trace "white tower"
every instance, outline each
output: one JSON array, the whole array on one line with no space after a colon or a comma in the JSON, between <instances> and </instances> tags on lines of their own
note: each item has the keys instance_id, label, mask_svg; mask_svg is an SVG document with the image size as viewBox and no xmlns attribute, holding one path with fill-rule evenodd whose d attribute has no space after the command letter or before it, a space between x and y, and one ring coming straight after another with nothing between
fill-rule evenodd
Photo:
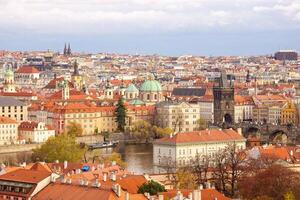
<instances>
[{"instance_id":1,"label":"white tower","mask_svg":"<svg viewBox=\"0 0 300 200\"><path fill-rule=\"evenodd\" d=\"M3 91L7 93L12 93L16 92L16 90L14 82L14 73L10 68L6 70L4 78Z\"/></svg>"}]
</instances>

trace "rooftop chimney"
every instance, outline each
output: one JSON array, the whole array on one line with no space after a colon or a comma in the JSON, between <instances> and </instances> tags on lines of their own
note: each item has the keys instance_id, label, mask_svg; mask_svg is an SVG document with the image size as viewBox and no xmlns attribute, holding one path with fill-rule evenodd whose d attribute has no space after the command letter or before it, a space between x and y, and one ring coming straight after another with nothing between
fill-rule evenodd
<instances>
[{"instance_id":1,"label":"rooftop chimney","mask_svg":"<svg viewBox=\"0 0 300 200\"><path fill-rule=\"evenodd\" d=\"M125 200L129 200L129 194L127 190L125 193Z\"/></svg>"},{"instance_id":2,"label":"rooftop chimney","mask_svg":"<svg viewBox=\"0 0 300 200\"><path fill-rule=\"evenodd\" d=\"M64 169L66 169L68 165L68 162L66 161L64 161L63 166L64 164Z\"/></svg>"},{"instance_id":3,"label":"rooftop chimney","mask_svg":"<svg viewBox=\"0 0 300 200\"><path fill-rule=\"evenodd\" d=\"M103 181L106 182L107 178L107 173L103 173Z\"/></svg>"},{"instance_id":4,"label":"rooftop chimney","mask_svg":"<svg viewBox=\"0 0 300 200\"><path fill-rule=\"evenodd\" d=\"M164 196L161 194L158 195L158 200L164 200Z\"/></svg>"}]
</instances>

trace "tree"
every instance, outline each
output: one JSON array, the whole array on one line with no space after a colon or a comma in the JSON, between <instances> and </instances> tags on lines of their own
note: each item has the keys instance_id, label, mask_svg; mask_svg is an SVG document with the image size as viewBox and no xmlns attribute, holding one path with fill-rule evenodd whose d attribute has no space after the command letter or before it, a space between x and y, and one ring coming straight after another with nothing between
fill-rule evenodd
<instances>
[{"instance_id":1,"label":"tree","mask_svg":"<svg viewBox=\"0 0 300 200\"><path fill-rule=\"evenodd\" d=\"M82 136L83 130L80 124L75 122L70 122L67 126L67 134L68 136L77 137Z\"/></svg>"},{"instance_id":2,"label":"tree","mask_svg":"<svg viewBox=\"0 0 300 200\"><path fill-rule=\"evenodd\" d=\"M291 190L287 191L284 195L284 200L296 200L295 196Z\"/></svg>"},{"instance_id":3,"label":"tree","mask_svg":"<svg viewBox=\"0 0 300 200\"><path fill-rule=\"evenodd\" d=\"M139 187L138 192L139 193L141 194L148 193L152 196L153 195L155 195L160 192L164 192L166 191L164 186L152 180L150 181L146 183L145 183Z\"/></svg>"},{"instance_id":4,"label":"tree","mask_svg":"<svg viewBox=\"0 0 300 200\"><path fill-rule=\"evenodd\" d=\"M145 140L147 141L151 139L153 135L153 130L151 124L143 120L137 120L133 125L133 129L132 127L131 132L133 136L133 137L139 140Z\"/></svg>"},{"instance_id":5,"label":"tree","mask_svg":"<svg viewBox=\"0 0 300 200\"><path fill-rule=\"evenodd\" d=\"M116 121L118 124L118 130L124 132L126 123L126 108L124 104L123 97L120 97L118 101L115 113L116 113Z\"/></svg>"},{"instance_id":6,"label":"tree","mask_svg":"<svg viewBox=\"0 0 300 200\"><path fill-rule=\"evenodd\" d=\"M81 148L79 144L76 143L75 138L76 137L71 137L66 135L63 135L55 137L50 137L43 145L33 150L33 154L32 155L33 161L40 161L53 162L57 160L61 162L66 161L72 162L76 162L81 161L83 157L86 150L86 148Z\"/></svg>"},{"instance_id":7,"label":"tree","mask_svg":"<svg viewBox=\"0 0 300 200\"><path fill-rule=\"evenodd\" d=\"M115 161L117 165L118 164L120 167L125 168L126 168L127 165L126 162L123 161L121 155L119 153L113 152L112 154L104 159L104 162L111 162Z\"/></svg>"},{"instance_id":8,"label":"tree","mask_svg":"<svg viewBox=\"0 0 300 200\"><path fill-rule=\"evenodd\" d=\"M216 182L216 187L225 194L230 196L232 197L236 196L236 193L238 189L237 184L239 179L245 174L242 173L246 172L244 169L245 164L246 164L244 159L245 157L242 153L238 151L237 147L234 143L234 145L229 145L223 150L222 150L215 155L215 168L213 174L213 176Z\"/></svg>"},{"instance_id":9,"label":"tree","mask_svg":"<svg viewBox=\"0 0 300 200\"><path fill-rule=\"evenodd\" d=\"M197 129L198 131L202 130L206 130L204 129L208 128L208 124L207 123L204 119L200 118L197 120L196 119Z\"/></svg>"},{"instance_id":10,"label":"tree","mask_svg":"<svg viewBox=\"0 0 300 200\"><path fill-rule=\"evenodd\" d=\"M173 134L173 130L172 129L167 127L166 128L156 127L158 126L154 126L153 125L152 130L153 128L154 138L161 138L167 136L169 136L172 132Z\"/></svg>"},{"instance_id":11,"label":"tree","mask_svg":"<svg viewBox=\"0 0 300 200\"><path fill-rule=\"evenodd\" d=\"M205 185L206 182L207 184L208 178L208 172L211 160L208 156L202 156L199 154L197 154L197 155L193 161L193 163L191 167L191 170L194 176L194 180L197 185Z\"/></svg>"},{"instance_id":12,"label":"tree","mask_svg":"<svg viewBox=\"0 0 300 200\"><path fill-rule=\"evenodd\" d=\"M178 169L174 175L173 179L173 183L176 189L194 189L195 187L194 177L192 172L191 172L189 167L182 167Z\"/></svg>"},{"instance_id":13,"label":"tree","mask_svg":"<svg viewBox=\"0 0 300 200\"><path fill-rule=\"evenodd\" d=\"M285 196L290 198L295 197L295 199L300 199L300 173L292 170L280 165L273 164L264 169L262 169L255 174L251 176L246 176L241 179L238 184L239 188L240 196L241 194L242 199L253 199L259 196L266 196L271 198L275 200L280 200L285 198Z\"/></svg>"}]
</instances>

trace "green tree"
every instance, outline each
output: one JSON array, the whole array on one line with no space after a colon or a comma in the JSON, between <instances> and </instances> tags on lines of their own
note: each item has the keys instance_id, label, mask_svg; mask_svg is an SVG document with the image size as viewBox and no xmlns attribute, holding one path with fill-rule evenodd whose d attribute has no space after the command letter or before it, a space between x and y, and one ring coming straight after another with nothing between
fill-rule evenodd
<instances>
[{"instance_id":1,"label":"green tree","mask_svg":"<svg viewBox=\"0 0 300 200\"><path fill-rule=\"evenodd\" d=\"M152 180L150 181L146 183L145 183L139 187L138 192L138 193L145 194L143 193L148 193L152 196L153 195L155 195L160 192L164 192L166 191L164 186Z\"/></svg>"},{"instance_id":2,"label":"green tree","mask_svg":"<svg viewBox=\"0 0 300 200\"><path fill-rule=\"evenodd\" d=\"M197 129L198 131L202 130L206 130L204 129L208 128L208 124L207 123L204 119L200 118L197 120L196 119Z\"/></svg>"},{"instance_id":3,"label":"green tree","mask_svg":"<svg viewBox=\"0 0 300 200\"><path fill-rule=\"evenodd\" d=\"M133 136L133 137L139 140L144 140L148 141L153 135L153 129L150 123L147 122L143 120L137 120L133 125L132 130L131 128L131 132Z\"/></svg>"},{"instance_id":4,"label":"green tree","mask_svg":"<svg viewBox=\"0 0 300 200\"><path fill-rule=\"evenodd\" d=\"M73 137L73 136L77 137L82 136L83 130L80 124L75 122L71 122L67 125L66 130L67 128L66 132L67 130L67 135Z\"/></svg>"},{"instance_id":5,"label":"green tree","mask_svg":"<svg viewBox=\"0 0 300 200\"><path fill-rule=\"evenodd\" d=\"M120 167L125 168L126 168L127 164L128 163L124 162L120 154L115 152L114 152L103 161L105 162L110 162L115 161L117 165L118 164Z\"/></svg>"},{"instance_id":6,"label":"green tree","mask_svg":"<svg viewBox=\"0 0 300 200\"><path fill-rule=\"evenodd\" d=\"M116 121L118 124L118 130L122 131L123 133L125 128L126 122L126 108L124 104L123 97L120 97L118 101L115 113L116 113Z\"/></svg>"},{"instance_id":7,"label":"green tree","mask_svg":"<svg viewBox=\"0 0 300 200\"><path fill-rule=\"evenodd\" d=\"M153 126L152 128L156 139L157 138L161 138L165 136L169 136L172 132L173 134L173 130L172 129L167 127L166 128L156 127L158 126Z\"/></svg>"},{"instance_id":8,"label":"green tree","mask_svg":"<svg viewBox=\"0 0 300 200\"><path fill-rule=\"evenodd\" d=\"M83 157L86 150L85 148L81 148L79 144L76 143L75 137L71 137L66 135L63 135L55 137L50 137L43 145L38 148L34 149L32 155L33 161L40 161L53 162L57 160L61 162L65 161L74 162L79 162Z\"/></svg>"}]
</instances>

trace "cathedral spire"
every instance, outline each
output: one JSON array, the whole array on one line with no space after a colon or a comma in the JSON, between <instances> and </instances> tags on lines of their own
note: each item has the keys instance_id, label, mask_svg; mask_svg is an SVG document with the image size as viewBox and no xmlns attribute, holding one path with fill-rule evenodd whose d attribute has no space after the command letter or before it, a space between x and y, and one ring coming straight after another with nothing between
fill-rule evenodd
<instances>
[{"instance_id":1,"label":"cathedral spire","mask_svg":"<svg viewBox=\"0 0 300 200\"><path fill-rule=\"evenodd\" d=\"M63 53L65 56L67 53L67 46L65 42Z\"/></svg>"},{"instance_id":2,"label":"cathedral spire","mask_svg":"<svg viewBox=\"0 0 300 200\"><path fill-rule=\"evenodd\" d=\"M67 54L67 55L71 55L71 50L70 43L68 43Z\"/></svg>"}]
</instances>

